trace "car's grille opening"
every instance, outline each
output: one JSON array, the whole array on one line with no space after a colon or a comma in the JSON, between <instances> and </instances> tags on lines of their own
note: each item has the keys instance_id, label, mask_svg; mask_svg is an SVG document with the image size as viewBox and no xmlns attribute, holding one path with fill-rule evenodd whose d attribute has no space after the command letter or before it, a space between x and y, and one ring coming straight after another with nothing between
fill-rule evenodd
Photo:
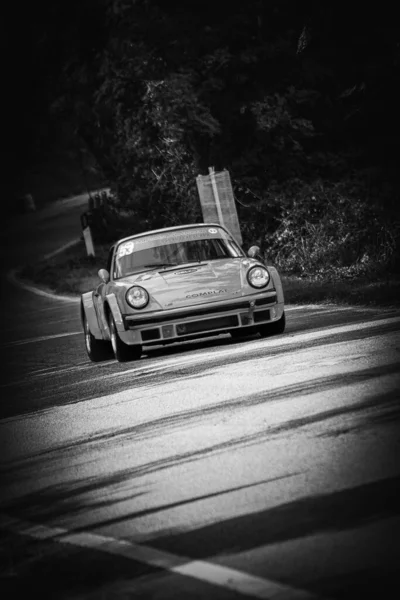
<instances>
[{"instance_id":1,"label":"car's grille opening","mask_svg":"<svg viewBox=\"0 0 400 600\"><path fill-rule=\"evenodd\" d=\"M183 310L174 314L166 315L160 314L146 318L136 319L127 318L126 323L129 328L133 328L139 326L149 324L154 324L158 322L175 321L182 318L201 316L214 313L223 312L245 309L249 308L249 300L222 306L210 306L202 308Z\"/></svg>"},{"instance_id":2,"label":"car's grille opening","mask_svg":"<svg viewBox=\"0 0 400 600\"><path fill-rule=\"evenodd\" d=\"M277 297L275 293L274 295L269 297L258 299L256 301L256 306L266 305L270 304L274 304L277 300Z\"/></svg>"},{"instance_id":3,"label":"car's grille opening","mask_svg":"<svg viewBox=\"0 0 400 600\"><path fill-rule=\"evenodd\" d=\"M162 332L163 338L168 338L172 337L174 333L173 329L173 325L167 325L162 327Z\"/></svg>"},{"instance_id":4,"label":"car's grille opening","mask_svg":"<svg viewBox=\"0 0 400 600\"><path fill-rule=\"evenodd\" d=\"M230 328L238 326L238 318L235 314L231 316L221 317L213 319L209 319L198 321L194 321L187 323L177 325L176 328L177 335L180 336L200 332L213 330L218 329Z\"/></svg>"},{"instance_id":5,"label":"car's grille opening","mask_svg":"<svg viewBox=\"0 0 400 600\"><path fill-rule=\"evenodd\" d=\"M270 312L269 310L265 310L263 311L259 311L254 313L254 322L257 323L263 321L271 320L270 319Z\"/></svg>"},{"instance_id":6,"label":"car's grille opening","mask_svg":"<svg viewBox=\"0 0 400 600\"><path fill-rule=\"evenodd\" d=\"M248 314L245 313L240 315L241 321L242 326L246 326L250 324L251 322L251 320Z\"/></svg>"},{"instance_id":7,"label":"car's grille opening","mask_svg":"<svg viewBox=\"0 0 400 600\"><path fill-rule=\"evenodd\" d=\"M143 342L144 341L148 341L153 340L160 339L161 335L160 334L160 330L157 328L153 328L155 329L151 329L145 330L141 332Z\"/></svg>"}]
</instances>

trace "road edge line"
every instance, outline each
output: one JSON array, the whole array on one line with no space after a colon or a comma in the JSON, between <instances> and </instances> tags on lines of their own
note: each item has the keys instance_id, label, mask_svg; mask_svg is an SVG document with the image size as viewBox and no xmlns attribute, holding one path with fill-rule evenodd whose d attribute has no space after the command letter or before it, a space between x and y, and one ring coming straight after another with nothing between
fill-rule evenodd
<instances>
[{"instance_id":1,"label":"road edge line","mask_svg":"<svg viewBox=\"0 0 400 600\"><path fill-rule=\"evenodd\" d=\"M46 540L82 547L120 556L146 564L154 568L160 568L172 573L202 581L209 584L231 590L237 593L265 600L324 600L320 596L302 589L294 588L285 584L263 578L218 564L177 555L142 544L137 544L130 541L87 532L74 533L60 527L52 527L23 521L0 513L0 528L16 534L26 535L35 539Z\"/></svg>"},{"instance_id":2,"label":"road edge line","mask_svg":"<svg viewBox=\"0 0 400 600\"><path fill-rule=\"evenodd\" d=\"M71 247L72 247L82 241L82 237L78 237L73 239L69 242L66 243L60 247L53 251L43 256L43 260L47 260L66 250Z\"/></svg>"},{"instance_id":3,"label":"road edge line","mask_svg":"<svg viewBox=\"0 0 400 600\"><path fill-rule=\"evenodd\" d=\"M59 301L64 302L76 304L80 301L80 296L78 295L75 296L61 295L56 294L47 288L38 287L32 283L28 283L21 280L21 279L18 275L22 268L23 267L18 267L11 270L7 273L7 279L12 283L18 287L35 294L40 296Z\"/></svg>"}]
</instances>

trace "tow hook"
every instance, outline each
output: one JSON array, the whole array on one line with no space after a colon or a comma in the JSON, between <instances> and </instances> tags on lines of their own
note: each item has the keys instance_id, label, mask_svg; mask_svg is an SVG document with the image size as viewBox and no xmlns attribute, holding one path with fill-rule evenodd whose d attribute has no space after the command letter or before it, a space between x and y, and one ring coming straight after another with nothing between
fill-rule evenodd
<instances>
[{"instance_id":1,"label":"tow hook","mask_svg":"<svg viewBox=\"0 0 400 600\"><path fill-rule=\"evenodd\" d=\"M255 307L255 301L254 300L250 301L250 302L248 314L249 324L253 323L253 315Z\"/></svg>"}]
</instances>

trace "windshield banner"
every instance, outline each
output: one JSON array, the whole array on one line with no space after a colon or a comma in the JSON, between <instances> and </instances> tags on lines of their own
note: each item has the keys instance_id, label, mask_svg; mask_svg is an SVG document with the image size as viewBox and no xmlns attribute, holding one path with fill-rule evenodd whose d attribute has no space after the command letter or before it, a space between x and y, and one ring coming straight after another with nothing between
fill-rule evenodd
<instances>
[{"instance_id":1,"label":"windshield banner","mask_svg":"<svg viewBox=\"0 0 400 600\"><path fill-rule=\"evenodd\" d=\"M223 230L215 227L197 227L189 229L178 230L151 235L145 235L122 242L119 246L117 252L117 256L120 257L131 254L136 251L165 245L204 239L210 239L215 238L231 240L231 237Z\"/></svg>"}]
</instances>

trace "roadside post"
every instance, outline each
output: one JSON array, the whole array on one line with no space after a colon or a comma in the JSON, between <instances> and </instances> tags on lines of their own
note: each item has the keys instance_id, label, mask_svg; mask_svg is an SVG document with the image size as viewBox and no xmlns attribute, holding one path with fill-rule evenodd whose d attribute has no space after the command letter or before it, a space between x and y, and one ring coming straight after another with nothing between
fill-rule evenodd
<instances>
[{"instance_id":1,"label":"roadside post","mask_svg":"<svg viewBox=\"0 0 400 600\"><path fill-rule=\"evenodd\" d=\"M101 201L101 197L99 193L97 191L94 196L94 210L100 210L102 202Z\"/></svg>"},{"instance_id":2,"label":"roadside post","mask_svg":"<svg viewBox=\"0 0 400 600\"><path fill-rule=\"evenodd\" d=\"M95 252L94 247L91 231L90 224L90 220L89 213L86 212L81 215L81 225L87 253L88 256L95 256Z\"/></svg>"},{"instance_id":3,"label":"roadside post","mask_svg":"<svg viewBox=\"0 0 400 600\"><path fill-rule=\"evenodd\" d=\"M107 192L103 190L100 195L101 201L101 205L103 209L104 212L107 212L108 208L108 201L109 197Z\"/></svg>"},{"instance_id":4,"label":"roadside post","mask_svg":"<svg viewBox=\"0 0 400 600\"><path fill-rule=\"evenodd\" d=\"M220 172L215 172L214 167L209 167L209 175L206 176L198 175L196 179L197 186L200 199L203 217L204 222L214 222L226 227L232 234L238 243L242 245L242 237L234 197L229 171L225 169Z\"/></svg>"}]
</instances>

